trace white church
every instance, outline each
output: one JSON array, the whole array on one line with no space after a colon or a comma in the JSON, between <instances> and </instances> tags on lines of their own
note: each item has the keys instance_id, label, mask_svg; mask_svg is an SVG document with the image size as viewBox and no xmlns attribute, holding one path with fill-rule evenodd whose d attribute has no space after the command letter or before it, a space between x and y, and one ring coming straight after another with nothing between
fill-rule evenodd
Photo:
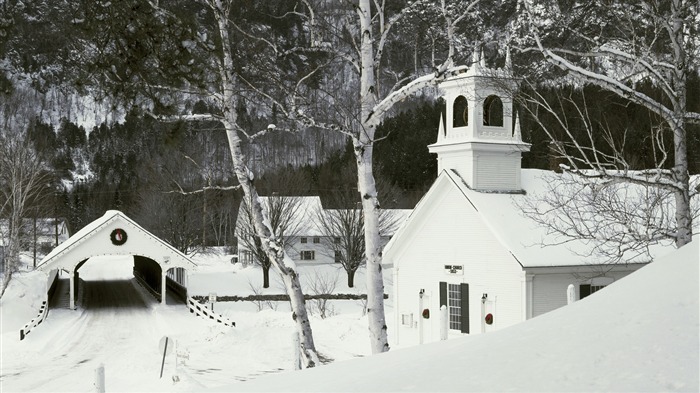
<instances>
[{"instance_id":1,"label":"white church","mask_svg":"<svg viewBox=\"0 0 700 393\"><path fill-rule=\"evenodd\" d=\"M393 265L395 336L401 346L440 340L440 306L447 306L449 321L448 337L486 332L506 327L566 305L569 284L575 285L576 299L582 298L629 274L645 264L639 263L599 266L572 250L584 245L572 243L543 247L543 242L549 235L522 214L518 202L536 190L543 190L542 184L558 174L547 171L521 168L521 155L529 151L530 145L522 141L519 123L514 114L511 92L514 84L507 71L487 69L483 62L476 62L465 72L440 84L446 104L446 119L441 119L437 141L428 148L437 155L439 176L383 252L384 264Z\"/></svg>"}]
</instances>

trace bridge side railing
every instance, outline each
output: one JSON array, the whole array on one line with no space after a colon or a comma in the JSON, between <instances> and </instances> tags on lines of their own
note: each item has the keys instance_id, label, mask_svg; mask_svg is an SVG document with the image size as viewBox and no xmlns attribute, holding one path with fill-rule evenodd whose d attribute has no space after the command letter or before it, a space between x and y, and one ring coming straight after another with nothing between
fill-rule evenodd
<instances>
[{"instance_id":1,"label":"bridge side railing","mask_svg":"<svg viewBox=\"0 0 700 393\"><path fill-rule=\"evenodd\" d=\"M32 330L40 324L45 320L48 314L48 305L47 301L43 301L39 311L39 314L22 328L20 331L20 341L24 339L30 332Z\"/></svg>"},{"instance_id":2,"label":"bridge side railing","mask_svg":"<svg viewBox=\"0 0 700 393\"><path fill-rule=\"evenodd\" d=\"M171 278L166 276L166 285L168 292L177 297L182 301L185 302L187 301L187 291L186 287Z\"/></svg>"},{"instance_id":3,"label":"bridge side railing","mask_svg":"<svg viewBox=\"0 0 700 393\"><path fill-rule=\"evenodd\" d=\"M139 285L148 291L151 295L155 297L157 301L161 302L161 294L155 289L151 287L143 276L139 270L133 269L133 274L136 281Z\"/></svg>"},{"instance_id":4,"label":"bridge side railing","mask_svg":"<svg viewBox=\"0 0 700 393\"><path fill-rule=\"evenodd\" d=\"M232 327L236 326L234 322L223 316L214 312L213 311L190 296L187 299L187 305L191 313L192 313L203 318L213 320L226 326Z\"/></svg>"}]
</instances>

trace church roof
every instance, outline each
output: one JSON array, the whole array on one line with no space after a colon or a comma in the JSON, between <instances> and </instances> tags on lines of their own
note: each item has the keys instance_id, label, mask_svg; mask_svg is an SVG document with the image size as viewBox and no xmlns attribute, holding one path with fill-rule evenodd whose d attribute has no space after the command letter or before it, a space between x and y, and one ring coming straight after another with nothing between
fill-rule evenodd
<instances>
[{"instance_id":1,"label":"church roof","mask_svg":"<svg viewBox=\"0 0 700 393\"><path fill-rule=\"evenodd\" d=\"M539 267L579 266L611 263L599 260L589 254L591 246L587 241L566 239L548 231L525 215L522 208L528 200L532 201L547 190L547 185L557 176L563 176L554 172L531 169L523 169L520 175L524 194L479 192L470 188L456 170L444 170L428 192L418 204L409 218L384 249L384 256L390 259L395 247L401 247L402 238L412 225L419 225L429 209L441 195L449 189L456 189L464 198L463 208L474 209L501 244L512 254L514 259L524 268ZM652 247L651 254L655 257L664 255L675 248L670 240L666 244ZM631 257L625 259L620 263L647 263L649 260ZM460 244L468 246L463 237L457 234ZM401 261L392 261L399 264Z\"/></svg>"}]
</instances>

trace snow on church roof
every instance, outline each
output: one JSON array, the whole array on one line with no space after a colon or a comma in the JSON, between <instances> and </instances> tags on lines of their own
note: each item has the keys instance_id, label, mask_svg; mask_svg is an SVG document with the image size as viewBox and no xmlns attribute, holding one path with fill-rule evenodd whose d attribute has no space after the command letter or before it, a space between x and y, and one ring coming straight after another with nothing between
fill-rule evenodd
<instances>
[{"instance_id":1,"label":"snow on church roof","mask_svg":"<svg viewBox=\"0 0 700 393\"><path fill-rule=\"evenodd\" d=\"M481 192L471 189L457 172L453 170L443 171L425 196L414 210L412 215L385 248L384 255L391 254L391 248L395 247L403 233L420 211L421 205L431 203L431 192L439 182L447 181L457 187L465 199L465 206L473 207L499 241L523 267L581 266L605 263L610 261L599 261L590 255L591 244L582 240L566 240L558 235L551 233L523 214L522 207L527 198L536 198L547 190L547 185L557 176L563 176L550 171L531 169L522 169L521 174L521 184L525 194L517 194ZM650 252L653 257L663 256L675 249L672 242L668 241L664 244L651 247ZM620 263L648 263L645 259L626 258Z\"/></svg>"}]
</instances>

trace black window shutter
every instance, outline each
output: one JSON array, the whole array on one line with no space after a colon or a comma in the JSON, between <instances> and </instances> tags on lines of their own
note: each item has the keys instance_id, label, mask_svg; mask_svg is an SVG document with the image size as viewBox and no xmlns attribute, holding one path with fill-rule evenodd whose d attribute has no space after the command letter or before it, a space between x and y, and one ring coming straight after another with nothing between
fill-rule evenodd
<instances>
[{"instance_id":1,"label":"black window shutter","mask_svg":"<svg viewBox=\"0 0 700 393\"><path fill-rule=\"evenodd\" d=\"M448 305L447 294L447 283L445 282L440 282L439 285L440 307L444 306L443 305L447 306Z\"/></svg>"},{"instance_id":2,"label":"black window shutter","mask_svg":"<svg viewBox=\"0 0 700 393\"><path fill-rule=\"evenodd\" d=\"M461 333L469 333L469 285L466 283L462 283L460 288L461 296Z\"/></svg>"},{"instance_id":3,"label":"black window shutter","mask_svg":"<svg viewBox=\"0 0 700 393\"><path fill-rule=\"evenodd\" d=\"M580 288L580 294L579 299L582 299L591 294L591 285L589 284L581 284L579 290Z\"/></svg>"}]
</instances>

